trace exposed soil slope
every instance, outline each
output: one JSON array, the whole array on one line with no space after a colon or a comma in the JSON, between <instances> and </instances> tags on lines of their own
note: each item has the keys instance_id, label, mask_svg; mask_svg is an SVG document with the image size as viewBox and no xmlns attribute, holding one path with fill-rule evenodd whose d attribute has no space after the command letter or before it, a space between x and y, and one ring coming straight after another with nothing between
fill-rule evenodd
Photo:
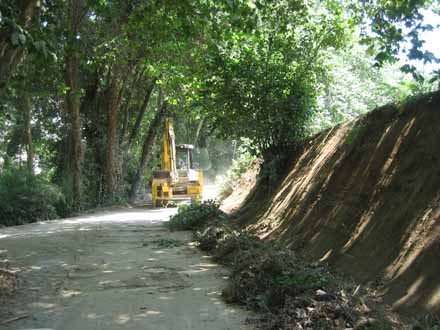
<instances>
[{"instance_id":1,"label":"exposed soil slope","mask_svg":"<svg viewBox=\"0 0 440 330\"><path fill-rule=\"evenodd\" d=\"M390 105L377 109L365 116L321 133L305 143L300 151L296 151L284 178L271 194L267 194L268 188L259 183L250 192L237 213L240 221L264 238L284 240L288 246L300 251L313 260L325 261L359 280L377 284L386 301L402 312L440 311L440 91L400 106Z\"/></svg>"}]
</instances>

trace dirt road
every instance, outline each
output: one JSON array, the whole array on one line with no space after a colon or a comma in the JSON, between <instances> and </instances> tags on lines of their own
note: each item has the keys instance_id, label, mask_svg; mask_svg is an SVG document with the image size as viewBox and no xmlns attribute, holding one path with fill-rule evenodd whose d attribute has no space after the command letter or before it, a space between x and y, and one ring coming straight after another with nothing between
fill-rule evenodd
<instances>
[{"instance_id":1,"label":"dirt road","mask_svg":"<svg viewBox=\"0 0 440 330\"><path fill-rule=\"evenodd\" d=\"M23 318L0 326L1 330L30 329L79 330L146 329L156 330L213 329L246 329L242 323L246 317L245 312L232 306L224 305L219 296L227 271L214 263L190 243L191 235L185 232L169 233L162 225L175 210L171 209L117 209L88 216L0 229L0 251L7 254L12 264L20 269L20 278L18 295L8 306L0 305L0 323L23 315Z\"/></svg>"}]
</instances>

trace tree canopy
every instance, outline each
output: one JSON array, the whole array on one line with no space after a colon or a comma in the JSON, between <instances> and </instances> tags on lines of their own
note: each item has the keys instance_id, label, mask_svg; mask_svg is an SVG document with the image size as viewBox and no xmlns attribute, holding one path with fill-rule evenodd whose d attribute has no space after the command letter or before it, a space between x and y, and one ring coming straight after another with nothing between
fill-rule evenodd
<instances>
[{"instance_id":1,"label":"tree canopy","mask_svg":"<svg viewBox=\"0 0 440 330\"><path fill-rule=\"evenodd\" d=\"M60 188L69 208L76 209L117 201L137 193L147 182L152 169L158 161L159 145L157 141L163 117L174 117L181 142L196 143L203 151L204 162L213 166L221 157L232 157L231 145L245 139L249 150L267 157L279 154L311 133L371 108L375 100L366 97L366 85L377 99L387 100L434 87L426 82L414 81L386 63L395 61L404 53L410 58L438 64L438 58L423 48L421 32L437 28L423 22L423 11L438 11L439 1L378 1L232 0L5 0L0 3L0 154L3 169L25 166L29 172ZM381 69L395 72L395 81L385 84ZM403 70L419 78L423 77L412 65L404 65Z\"/></svg>"}]
</instances>

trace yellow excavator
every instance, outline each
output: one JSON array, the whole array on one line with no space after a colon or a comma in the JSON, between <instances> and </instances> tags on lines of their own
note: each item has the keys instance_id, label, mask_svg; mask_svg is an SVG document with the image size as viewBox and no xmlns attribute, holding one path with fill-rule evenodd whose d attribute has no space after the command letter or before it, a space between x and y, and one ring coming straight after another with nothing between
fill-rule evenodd
<instances>
[{"instance_id":1,"label":"yellow excavator","mask_svg":"<svg viewBox=\"0 0 440 330\"><path fill-rule=\"evenodd\" d=\"M153 172L152 187L152 199L153 207L160 205L166 205L170 200L191 199L191 201L201 200L203 191L203 171L194 168L193 157L192 152L195 146L187 144L176 145L173 125L171 118L166 118L163 136L163 141L161 157L161 169Z\"/></svg>"}]
</instances>

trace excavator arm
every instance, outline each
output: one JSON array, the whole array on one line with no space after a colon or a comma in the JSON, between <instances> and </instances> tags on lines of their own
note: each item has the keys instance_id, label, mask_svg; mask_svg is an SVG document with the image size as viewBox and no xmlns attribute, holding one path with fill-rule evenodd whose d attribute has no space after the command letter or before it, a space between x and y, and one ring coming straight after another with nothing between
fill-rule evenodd
<instances>
[{"instance_id":1,"label":"excavator arm","mask_svg":"<svg viewBox=\"0 0 440 330\"><path fill-rule=\"evenodd\" d=\"M176 154L175 137L173 125L171 119L167 118L165 120L165 125L163 135L163 142L161 160L161 170L170 172L170 176L173 182L178 179L178 175L176 163Z\"/></svg>"},{"instance_id":2,"label":"excavator arm","mask_svg":"<svg viewBox=\"0 0 440 330\"><path fill-rule=\"evenodd\" d=\"M178 198L189 198L192 200L197 200L201 199L203 190L203 174L201 170L196 170L192 168L192 145L182 145L176 146L174 130L172 120L167 118L164 126L161 159L161 169L153 172L152 189L152 198L154 208L158 202L166 203L167 201ZM185 164L185 167L180 166L178 170L176 147L178 147L181 157L182 151L186 156L186 162L182 159L179 160Z\"/></svg>"}]
</instances>

